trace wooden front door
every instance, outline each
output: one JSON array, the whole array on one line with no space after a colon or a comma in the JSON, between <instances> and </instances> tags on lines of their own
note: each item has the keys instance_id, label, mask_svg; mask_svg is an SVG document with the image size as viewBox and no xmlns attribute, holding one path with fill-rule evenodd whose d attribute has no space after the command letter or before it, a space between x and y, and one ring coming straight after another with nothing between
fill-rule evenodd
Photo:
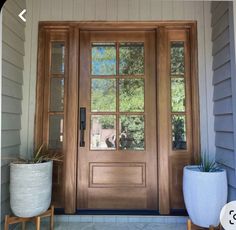
<instances>
[{"instance_id":1,"label":"wooden front door","mask_svg":"<svg viewBox=\"0 0 236 230\"><path fill-rule=\"evenodd\" d=\"M77 209L147 209L158 210L157 173L156 96L156 83L155 32L139 31L134 32L90 31L81 31L80 36L80 69L79 92L79 123L80 131L78 145L78 158Z\"/></svg>"}]
</instances>

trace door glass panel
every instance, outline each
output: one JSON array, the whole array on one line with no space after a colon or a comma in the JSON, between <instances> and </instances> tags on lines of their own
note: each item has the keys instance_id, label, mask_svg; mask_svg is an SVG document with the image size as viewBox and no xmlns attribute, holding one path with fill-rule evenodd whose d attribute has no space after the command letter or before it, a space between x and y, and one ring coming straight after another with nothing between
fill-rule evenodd
<instances>
[{"instance_id":1,"label":"door glass panel","mask_svg":"<svg viewBox=\"0 0 236 230\"><path fill-rule=\"evenodd\" d=\"M185 110L185 82L184 78L171 78L171 98L172 112L184 112Z\"/></svg>"},{"instance_id":2,"label":"door glass panel","mask_svg":"<svg viewBox=\"0 0 236 230\"><path fill-rule=\"evenodd\" d=\"M52 43L51 60L51 73L56 74L63 74L64 72L64 66L65 50L65 46L63 42L54 42Z\"/></svg>"},{"instance_id":3,"label":"door glass panel","mask_svg":"<svg viewBox=\"0 0 236 230\"><path fill-rule=\"evenodd\" d=\"M94 112L115 112L116 110L116 80L114 79L92 79L91 82L91 111Z\"/></svg>"},{"instance_id":4,"label":"door glass panel","mask_svg":"<svg viewBox=\"0 0 236 230\"><path fill-rule=\"evenodd\" d=\"M64 78L51 78L50 93L50 111L63 111L64 107Z\"/></svg>"},{"instance_id":5,"label":"door glass panel","mask_svg":"<svg viewBox=\"0 0 236 230\"><path fill-rule=\"evenodd\" d=\"M145 130L144 129L144 116L142 115L122 115L120 116L119 125L119 148L122 150L144 150L145 146L144 135Z\"/></svg>"},{"instance_id":6,"label":"door glass panel","mask_svg":"<svg viewBox=\"0 0 236 230\"><path fill-rule=\"evenodd\" d=\"M119 96L120 112L144 112L144 79L120 79L119 82Z\"/></svg>"},{"instance_id":7,"label":"door glass panel","mask_svg":"<svg viewBox=\"0 0 236 230\"><path fill-rule=\"evenodd\" d=\"M114 115L92 115L91 118L91 141L90 139L91 146L90 146L92 150L98 150L115 149L116 147L116 116Z\"/></svg>"},{"instance_id":8,"label":"door glass panel","mask_svg":"<svg viewBox=\"0 0 236 230\"><path fill-rule=\"evenodd\" d=\"M183 75L184 73L184 42L171 42L171 75Z\"/></svg>"},{"instance_id":9,"label":"door glass panel","mask_svg":"<svg viewBox=\"0 0 236 230\"><path fill-rule=\"evenodd\" d=\"M49 141L48 145L50 149L60 149L62 148L63 138L63 115L51 115L49 118Z\"/></svg>"},{"instance_id":10,"label":"door glass panel","mask_svg":"<svg viewBox=\"0 0 236 230\"><path fill-rule=\"evenodd\" d=\"M144 44L142 43L120 43L119 48L119 74L122 75L143 75L144 73Z\"/></svg>"},{"instance_id":11,"label":"door glass panel","mask_svg":"<svg viewBox=\"0 0 236 230\"><path fill-rule=\"evenodd\" d=\"M116 47L115 43L93 43L92 46L92 75L116 75Z\"/></svg>"},{"instance_id":12,"label":"door glass panel","mask_svg":"<svg viewBox=\"0 0 236 230\"><path fill-rule=\"evenodd\" d=\"M187 146L186 145L186 122L185 115L172 115L172 149L175 150L185 150Z\"/></svg>"}]
</instances>

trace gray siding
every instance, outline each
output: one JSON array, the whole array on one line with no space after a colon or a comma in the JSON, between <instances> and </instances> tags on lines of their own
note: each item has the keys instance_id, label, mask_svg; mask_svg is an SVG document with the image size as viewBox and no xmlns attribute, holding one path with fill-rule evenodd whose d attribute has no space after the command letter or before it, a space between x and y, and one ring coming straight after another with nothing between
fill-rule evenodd
<instances>
[{"instance_id":1,"label":"gray siding","mask_svg":"<svg viewBox=\"0 0 236 230\"><path fill-rule=\"evenodd\" d=\"M21 140L20 141L21 119L21 115L22 111L21 107L22 97L23 73L24 66L23 61L24 56L25 28L25 23L17 16L25 7L25 0L7 0L2 11L2 113L1 117L2 121L1 134L1 176L1 222L3 219L5 214L10 214L9 193L9 163L10 159L19 157Z\"/></svg>"},{"instance_id":2,"label":"gray siding","mask_svg":"<svg viewBox=\"0 0 236 230\"><path fill-rule=\"evenodd\" d=\"M219 2L212 2L212 40L213 44L212 48L213 62L213 74L214 96L213 94L214 107L215 125L214 123L215 135L216 155L216 159L227 171L229 187L229 194L228 199L231 200L236 198L236 185L235 162L235 143L234 139L236 134L234 128L235 122L234 105L235 101L233 93L232 84L233 77L232 68L234 64L233 55L234 57L234 49L232 49L234 41L232 40L233 26L231 22L233 16L232 13L232 4L227 1L221 1Z\"/></svg>"}]
</instances>

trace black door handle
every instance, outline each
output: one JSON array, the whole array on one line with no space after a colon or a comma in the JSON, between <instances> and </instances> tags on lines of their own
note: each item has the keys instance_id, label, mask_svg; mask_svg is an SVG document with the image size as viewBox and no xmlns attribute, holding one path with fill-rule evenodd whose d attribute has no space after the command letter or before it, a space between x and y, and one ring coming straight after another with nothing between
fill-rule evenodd
<instances>
[{"instance_id":1,"label":"black door handle","mask_svg":"<svg viewBox=\"0 0 236 230\"><path fill-rule=\"evenodd\" d=\"M84 132L86 128L86 109L85 107L81 107L80 110L80 147L85 147Z\"/></svg>"}]
</instances>

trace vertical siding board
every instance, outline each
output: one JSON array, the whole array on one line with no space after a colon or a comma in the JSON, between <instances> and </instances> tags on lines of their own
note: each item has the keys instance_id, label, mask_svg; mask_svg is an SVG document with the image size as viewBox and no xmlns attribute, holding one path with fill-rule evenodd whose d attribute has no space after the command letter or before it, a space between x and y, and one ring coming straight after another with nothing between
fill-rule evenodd
<instances>
[{"instance_id":1,"label":"vertical siding board","mask_svg":"<svg viewBox=\"0 0 236 230\"><path fill-rule=\"evenodd\" d=\"M84 17L85 20L95 20L96 14L96 1L94 0L86 0L85 2Z\"/></svg>"},{"instance_id":2,"label":"vertical siding board","mask_svg":"<svg viewBox=\"0 0 236 230\"><path fill-rule=\"evenodd\" d=\"M129 5L127 0L118 0L118 20L122 21L123 20L128 20L129 18L128 11L129 13Z\"/></svg>"},{"instance_id":3,"label":"vertical siding board","mask_svg":"<svg viewBox=\"0 0 236 230\"><path fill-rule=\"evenodd\" d=\"M173 0L169 1L162 1L162 20L172 20L173 18Z\"/></svg>"},{"instance_id":4,"label":"vertical siding board","mask_svg":"<svg viewBox=\"0 0 236 230\"><path fill-rule=\"evenodd\" d=\"M150 19L151 11L151 5L150 0L144 0L146 1L140 0L139 0L140 10L140 20L148 20Z\"/></svg>"},{"instance_id":5,"label":"vertical siding board","mask_svg":"<svg viewBox=\"0 0 236 230\"><path fill-rule=\"evenodd\" d=\"M73 20L73 2L74 4L73 0L63 0L62 3L62 20Z\"/></svg>"},{"instance_id":6,"label":"vertical siding board","mask_svg":"<svg viewBox=\"0 0 236 230\"><path fill-rule=\"evenodd\" d=\"M173 4L173 19L175 20L179 20L183 19L184 11L184 2L182 1L174 1Z\"/></svg>"},{"instance_id":7,"label":"vertical siding board","mask_svg":"<svg viewBox=\"0 0 236 230\"><path fill-rule=\"evenodd\" d=\"M201 3L200 1L194 2L196 1L186 1L184 5L184 19L187 20L194 20L196 18L195 15L195 4L197 4ZM197 17L199 16L197 15L196 15Z\"/></svg>"},{"instance_id":8,"label":"vertical siding board","mask_svg":"<svg viewBox=\"0 0 236 230\"><path fill-rule=\"evenodd\" d=\"M97 21L98 20L106 20L107 16L106 17L107 10L106 12L107 6L107 0L96 0L96 13L95 11L96 17L95 15Z\"/></svg>"},{"instance_id":9,"label":"vertical siding board","mask_svg":"<svg viewBox=\"0 0 236 230\"><path fill-rule=\"evenodd\" d=\"M117 21L118 17L118 1L116 0L108 0L107 3L107 20L113 21Z\"/></svg>"},{"instance_id":10,"label":"vertical siding board","mask_svg":"<svg viewBox=\"0 0 236 230\"><path fill-rule=\"evenodd\" d=\"M129 20L139 20L140 16L139 14L140 12L140 1L138 0L129 0L129 5L128 10L129 8L128 16L129 14Z\"/></svg>"},{"instance_id":11,"label":"vertical siding board","mask_svg":"<svg viewBox=\"0 0 236 230\"><path fill-rule=\"evenodd\" d=\"M85 3L85 0L74 0L73 9L73 13L72 11L73 16L73 20L78 21L84 20Z\"/></svg>"},{"instance_id":12,"label":"vertical siding board","mask_svg":"<svg viewBox=\"0 0 236 230\"><path fill-rule=\"evenodd\" d=\"M51 18L51 3L53 2L46 0L40 0L40 19L41 21L50 20ZM29 10L28 11L29 13Z\"/></svg>"},{"instance_id":13,"label":"vertical siding board","mask_svg":"<svg viewBox=\"0 0 236 230\"><path fill-rule=\"evenodd\" d=\"M62 18L62 1L64 0L51 0L51 20L61 20ZM32 5L39 5L36 2L38 1L34 1L34 4ZM38 11L37 9L36 12Z\"/></svg>"},{"instance_id":14,"label":"vertical siding board","mask_svg":"<svg viewBox=\"0 0 236 230\"><path fill-rule=\"evenodd\" d=\"M161 20L162 18L162 1L151 0L150 5L151 3L151 19L154 20Z\"/></svg>"}]
</instances>

